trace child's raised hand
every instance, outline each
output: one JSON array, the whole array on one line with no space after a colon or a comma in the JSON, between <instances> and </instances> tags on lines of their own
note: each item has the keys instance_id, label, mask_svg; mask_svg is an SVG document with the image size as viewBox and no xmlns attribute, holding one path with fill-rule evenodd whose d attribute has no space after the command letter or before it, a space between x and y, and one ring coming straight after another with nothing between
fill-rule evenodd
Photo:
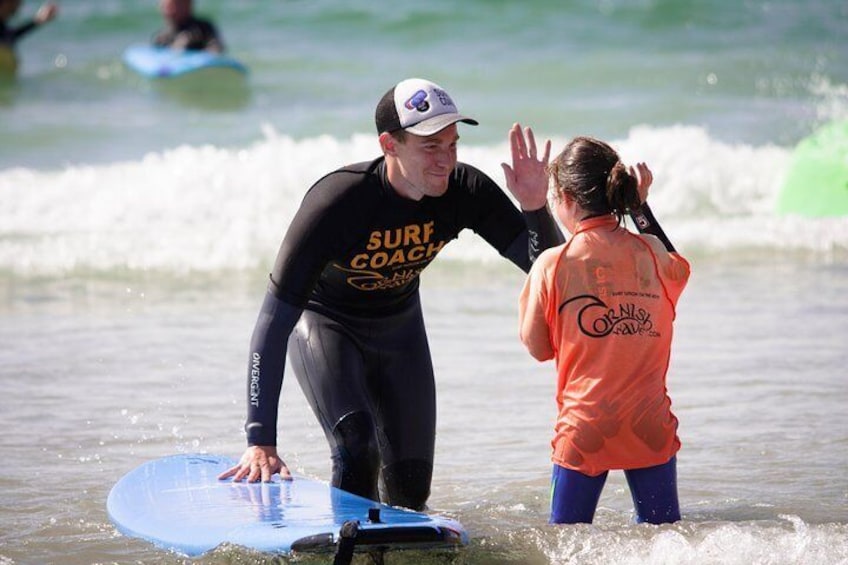
<instances>
[{"instance_id":1,"label":"child's raised hand","mask_svg":"<svg viewBox=\"0 0 848 565\"><path fill-rule=\"evenodd\" d=\"M633 166L629 167L629 173L637 178L637 190L642 204L647 201L649 189L653 180L652 172L644 162L639 162L635 167Z\"/></svg>"}]
</instances>

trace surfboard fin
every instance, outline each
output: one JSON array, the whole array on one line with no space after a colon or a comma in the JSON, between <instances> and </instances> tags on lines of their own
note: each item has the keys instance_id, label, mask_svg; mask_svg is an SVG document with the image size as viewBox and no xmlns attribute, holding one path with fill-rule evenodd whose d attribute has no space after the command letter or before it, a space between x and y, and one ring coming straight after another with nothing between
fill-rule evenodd
<instances>
[{"instance_id":1,"label":"surfboard fin","mask_svg":"<svg viewBox=\"0 0 848 565\"><path fill-rule=\"evenodd\" d=\"M340 537L338 545L338 549L335 556L333 565L350 565L353 557L356 539L359 529L359 520L349 520L344 522L340 530Z\"/></svg>"}]
</instances>

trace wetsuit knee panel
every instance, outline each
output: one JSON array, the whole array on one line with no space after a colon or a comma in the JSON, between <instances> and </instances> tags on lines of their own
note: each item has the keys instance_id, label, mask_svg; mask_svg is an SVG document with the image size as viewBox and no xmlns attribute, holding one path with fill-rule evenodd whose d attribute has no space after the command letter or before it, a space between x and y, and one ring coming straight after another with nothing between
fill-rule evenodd
<instances>
[{"instance_id":1,"label":"wetsuit knee panel","mask_svg":"<svg viewBox=\"0 0 848 565\"><path fill-rule=\"evenodd\" d=\"M423 510L430 493L433 465L431 461L421 460L401 460L386 466L381 470L386 501L390 504L418 510Z\"/></svg>"},{"instance_id":2,"label":"wetsuit knee panel","mask_svg":"<svg viewBox=\"0 0 848 565\"><path fill-rule=\"evenodd\" d=\"M333 485L350 492L376 500L378 498L377 481L379 472L380 456L375 427L371 415L365 412L352 412L342 417L333 428L332 433L335 445L332 451L333 467Z\"/></svg>"},{"instance_id":3,"label":"wetsuit knee panel","mask_svg":"<svg viewBox=\"0 0 848 565\"><path fill-rule=\"evenodd\" d=\"M332 433L337 445L342 446L351 453L358 454L373 451L378 453L378 446L374 421L370 414L358 411L345 414L333 427Z\"/></svg>"}]
</instances>

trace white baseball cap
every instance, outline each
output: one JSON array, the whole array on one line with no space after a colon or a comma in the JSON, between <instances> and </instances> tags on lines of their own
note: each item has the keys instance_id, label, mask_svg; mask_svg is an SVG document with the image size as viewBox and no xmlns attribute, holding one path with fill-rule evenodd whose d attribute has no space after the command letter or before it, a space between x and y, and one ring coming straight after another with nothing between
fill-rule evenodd
<instances>
[{"instance_id":1,"label":"white baseball cap","mask_svg":"<svg viewBox=\"0 0 848 565\"><path fill-rule=\"evenodd\" d=\"M421 78L412 78L402 81L388 91L378 103L375 114L375 122L378 133L390 132L402 129L414 135L423 136L433 135L453 123L460 122L478 126L477 121L458 113L457 107L446 91L434 83Z\"/></svg>"}]
</instances>

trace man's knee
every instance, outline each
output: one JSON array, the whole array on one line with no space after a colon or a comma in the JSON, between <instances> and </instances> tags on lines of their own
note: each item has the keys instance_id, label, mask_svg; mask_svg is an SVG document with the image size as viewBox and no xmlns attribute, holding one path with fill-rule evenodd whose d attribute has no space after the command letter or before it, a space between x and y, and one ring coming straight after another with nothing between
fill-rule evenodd
<instances>
[{"instance_id":1,"label":"man's knee","mask_svg":"<svg viewBox=\"0 0 848 565\"><path fill-rule=\"evenodd\" d=\"M335 425L332 432L336 444L332 454L333 464L333 485L349 492L378 501L377 481L379 472L380 456L373 419L367 412L351 412L342 417Z\"/></svg>"},{"instance_id":2,"label":"man's knee","mask_svg":"<svg viewBox=\"0 0 848 565\"><path fill-rule=\"evenodd\" d=\"M433 466L431 461L419 460L402 460L386 466L382 470L383 485L385 492L384 497L389 504L419 510L424 509L430 493Z\"/></svg>"}]
</instances>

